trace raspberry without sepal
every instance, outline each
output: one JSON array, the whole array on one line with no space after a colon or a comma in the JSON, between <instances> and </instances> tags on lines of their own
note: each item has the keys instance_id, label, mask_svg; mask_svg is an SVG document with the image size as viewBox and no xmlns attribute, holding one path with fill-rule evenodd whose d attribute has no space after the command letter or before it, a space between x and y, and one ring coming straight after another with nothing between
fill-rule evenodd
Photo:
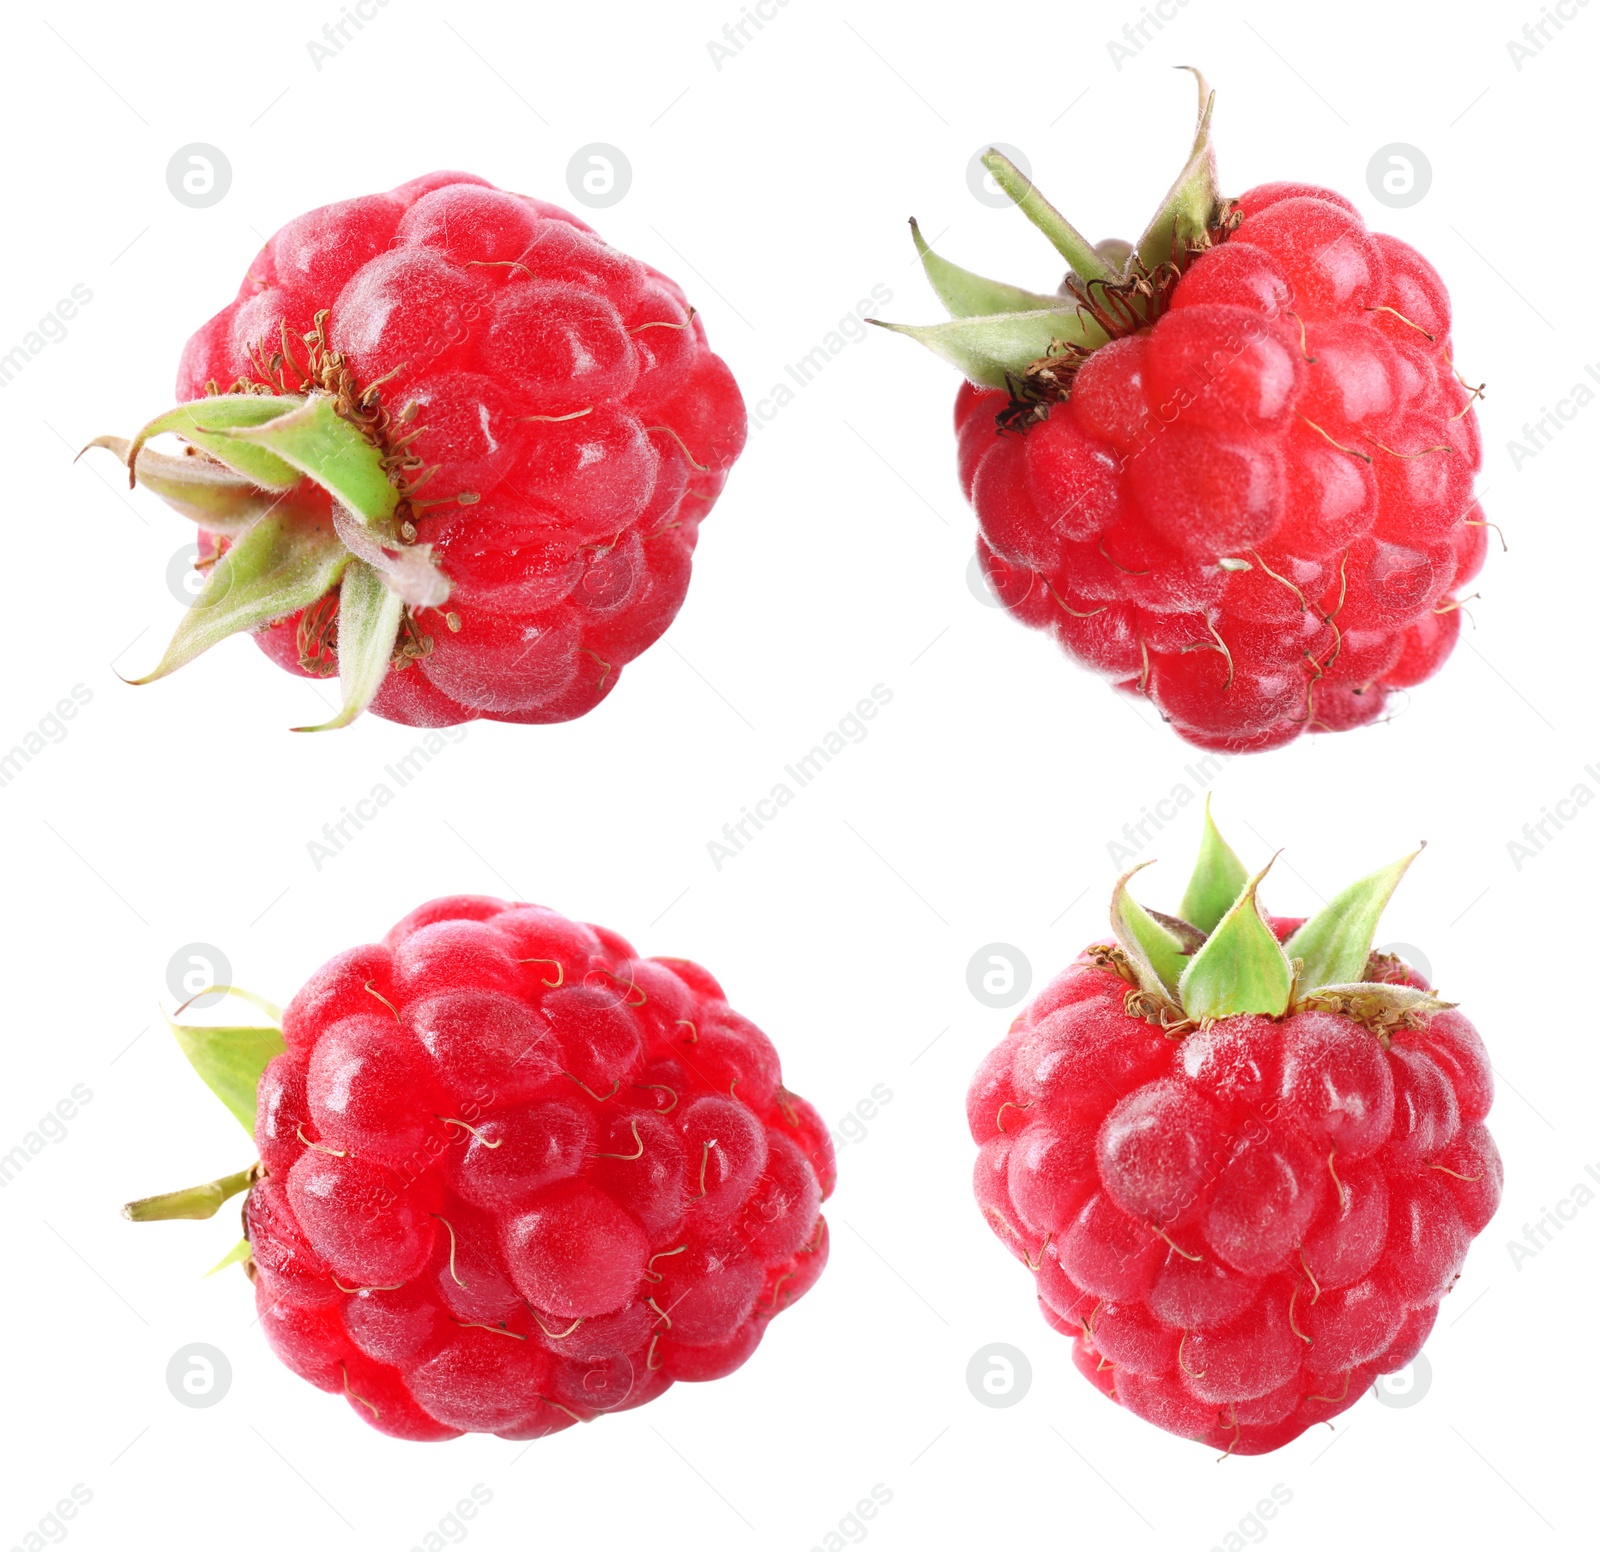
<instances>
[{"instance_id":1,"label":"raspberry without sepal","mask_svg":"<svg viewBox=\"0 0 1600 1552\"><path fill-rule=\"evenodd\" d=\"M475 1431L529 1439L654 1399L676 1380L707 1381L731 1373L752 1355L772 1317L807 1293L827 1263L827 1229L819 1209L835 1181L831 1139L815 1110L783 1086L777 1054L766 1035L730 1008L711 974L685 959L643 959L618 935L536 907L468 895L435 900L408 915L380 943L343 952L315 974L272 1028L174 1029L196 1069L254 1135L260 1162L217 1183L129 1204L130 1218L209 1217L226 1198L246 1189L244 1259L267 1340L286 1366L322 1389L346 1395L357 1414L386 1434L426 1441Z\"/></svg>"},{"instance_id":2,"label":"raspberry without sepal","mask_svg":"<svg viewBox=\"0 0 1600 1552\"><path fill-rule=\"evenodd\" d=\"M1378 917L1412 857L1359 881L1306 922L1264 916L1257 885L1214 829L1208 812L1200 862L1177 917L1143 910L1119 880L1111 902L1114 941L1091 946L1032 1003L978 1070L967 1097L977 1201L998 1238L1034 1273L1045 1321L1073 1339L1076 1366L1105 1395L1163 1429L1238 1454L1270 1452L1353 1405L1377 1376L1405 1367L1420 1350L1475 1238L1500 1201L1503 1166L1484 1122L1492 1100L1492 1070L1477 1030L1402 960L1370 949Z\"/></svg>"},{"instance_id":3,"label":"raspberry without sepal","mask_svg":"<svg viewBox=\"0 0 1600 1552\"><path fill-rule=\"evenodd\" d=\"M618 252L566 211L459 173L435 173L385 193L320 208L293 220L264 245L231 303L189 339L178 371L179 404L132 438L99 437L139 481L199 525L202 588L150 680L164 676L235 631L251 631L266 654L291 673L341 677L341 726L366 709L408 725L443 726L480 718L521 723L561 722L589 712L674 618L686 594L697 533L745 442L743 399L678 285L648 265ZM183 457L166 456L145 445L163 432L183 438Z\"/></svg>"},{"instance_id":4,"label":"raspberry without sepal","mask_svg":"<svg viewBox=\"0 0 1600 1552\"><path fill-rule=\"evenodd\" d=\"M931 327L896 326L964 371L955 409L960 480L979 520L979 561L1004 607L1121 690L1147 697L1189 743L1233 753L1279 747L1307 731L1345 730L1377 719L1393 691L1417 685L1440 668L1459 634L1459 597L1484 560L1486 525L1471 488L1482 458L1472 389L1453 367L1448 293L1428 261L1399 239L1370 233L1343 195L1297 183L1266 184L1230 201L1218 193L1211 137L1212 93L1200 82L1201 116L1190 161L1140 242L1088 244L1003 155L985 157L992 173L1073 267L1054 297L976 277L937 256L912 229L928 278L953 319Z\"/></svg>"}]
</instances>

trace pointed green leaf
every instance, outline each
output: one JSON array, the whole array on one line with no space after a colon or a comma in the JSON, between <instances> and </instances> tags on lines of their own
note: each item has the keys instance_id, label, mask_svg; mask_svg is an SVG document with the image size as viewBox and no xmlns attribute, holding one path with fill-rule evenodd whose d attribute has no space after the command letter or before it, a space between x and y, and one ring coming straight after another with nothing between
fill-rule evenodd
<instances>
[{"instance_id":1,"label":"pointed green leaf","mask_svg":"<svg viewBox=\"0 0 1600 1552\"><path fill-rule=\"evenodd\" d=\"M1005 389L1035 361L1049 354L1053 345L1070 342L1092 349L1107 340L1103 330L1072 308L1015 312L925 326L903 325L867 319L880 327L909 336L959 368L974 384Z\"/></svg>"},{"instance_id":2,"label":"pointed green leaf","mask_svg":"<svg viewBox=\"0 0 1600 1552\"><path fill-rule=\"evenodd\" d=\"M248 1238L241 1238L225 1256L221 1259L204 1275L208 1277L214 1275L229 1266L243 1262L251 1256L251 1246Z\"/></svg>"},{"instance_id":3,"label":"pointed green leaf","mask_svg":"<svg viewBox=\"0 0 1600 1552\"><path fill-rule=\"evenodd\" d=\"M370 525L391 518L398 504L399 493L386 472L379 449L335 408L335 400L328 393L314 392L298 402L293 410L253 425L237 427L231 439L265 451L313 480L330 492L337 501Z\"/></svg>"},{"instance_id":4,"label":"pointed green leaf","mask_svg":"<svg viewBox=\"0 0 1600 1552\"><path fill-rule=\"evenodd\" d=\"M380 574L361 560L351 560L341 583L337 647L343 707L333 719L316 727L300 728L295 731L330 730L348 725L367 707L389 670L405 603L391 591Z\"/></svg>"},{"instance_id":5,"label":"pointed green leaf","mask_svg":"<svg viewBox=\"0 0 1600 1552\"><path fill-rule=\"evenodd\" d=\"M1258 885L1270 867L1270 863L1247 882L1239 897L1210 934L1204 946L1191 957L1178 985L1183 1011L1193 1019L1220 1018L1243 1013L1256 1013L1279 1016L1288 1009L1294 976L1288 959L1262 914L1257 897Z\"/></svg>"},{"instance_id":6,"label":"pointed green leaf","mask_svg":"<svg viewBox=\"0 0 1600 1552\"><path fill-rule=\"evenodd\" d=\"M1420 849L1350 885L1300 927L1285 946L1288 956L1302 960L1299 982L1303 995L1330 984L1358 982L1366 966L1380 917L1399 882L1419 853Z\"/></svg>"},{"instance_id":7,"label":"pointed green leaf","mask_svg":"<svg viewBox=\"0 0 1600 1552\"><path fill-rule=\"evenodd\" d=\"M1192 71L1199 87L1199 116L1190 157L1136 247L1142 263L1151 270L1172 261L1182 263L1189 248L1203 245L1220 212L1222 201L1218 185L1215 153L1211 135L1214 94L1200 71Z\"/></svg>"},{"instance_id":8,"label":"pointed green leaf","mask_svg":"<svg viewBox=\"0 0 1600 1552\"><path fill-rule=\"evenodd\" d=\"M178 406L149 422L136 435L129 450L136 461L146 440L168 431L199 447L259 487L269 490L288 490L300 482L301 472L267 447L241 439L235 434L278 420L298 409L305 401L298 396L262 394L230 394L212 396ZM134 480L137 462L130 470L130 487Z\"/></svg>"},{"instance_id":9,"label":"pointed green leaf","mask_svg":"<svg viewBox=\"0 0 1600 1552\"><path fill-rule=\"evenodd\" d=\"M1180 905L1179 915L1206 934L1216 927L1245 886L1248 876L1246 868L1218 831L1212 819L1209 793L1206 798L1200 850L1195 867Z\"/></svg>"},{"instance_id":10,"label":"pointed green leaf","mask_svg":"<svg viewBox=\"0 0 1600 1552\"><path fill-rule=\"evenodd\" d=\"M137 1222L183 1219L204 1219L212 1217L228 1199L249 1188L257 1166L252 1165L237 1173L193 1187L130 1202L122 1208L123 1216Z\"/></svg>"},{"instance_id":11,"label":"pointed green leaf","mask_svg":"<svg viewBox=\"0 0 1600 1552\"><path fill-rule=\"evenodd\" d=\"M1111 924L1118 943L1138 974L1144 989L1169 999L1175 996L1180 978L1188 961L1180 940L1155 920L1131 895L1127 888L1128 880L1149 863L1144 863L1125 873L1114 887L1111 906Z\"/></svg>"},{"instance_id":12,"label":"pointed green leaf","mask_svg":"<svg viewBox=\"0 0 1600 1552\"><path fill-rule=\"evenodd\" d=\"M987 279L942 258L926 243L914 218L910 222L911 232L926 275L937 296L952 318L970 318L995 314L1060 308L1063 298L1033 292L1002 282Z\"/></svg>"},{"instance_id":13,"label":"pointed green leaf","mask_svg":"<svg viewBox=\"0 0 1600 1552\"><path fill-rule=\"evenodd\" d=\"M1081 280L1115 281L1119 276L1089 241L1042 195L1025 174L1000 152L990 149L982 155L983 164L999 186L1048 239Z\"/></svg>"},{"instance_id":14,"label":"pointed green leaf","mask_svg":"<svg viewBox=\"0 0 1600 1552\"><path fill-rule=\"evenodd\" d=\"M254 1132L258 1081L270 1060L285 1049L282 1032L274 1027L201 1027L182 1025L169 1019L168 1023L187 1059L208 1087L223 1101L249 1134Z\"/></svg>"},{"instance_id":15,"label":"pointed green leaf","mask_svg":"<svg viewBox=\"0 0 1600 1552\"><path fill-rule=\"evenodd\" d=\"M136 481L165 501L171 508L213 533L236 536L270 508L278 498L207 455L174 457L143 447L138 452L135 470ZM123 438L101 435L86 445L84 451L98 447L112 452L126 467L134 444Z\"/></svg>"},{"instance_id":16,"label":"pointed green leaf","mask_svg":"<svg viewBox=\"0 0 1600 1552\"><path fill-rule=\"evenodd\" d=\"M334 586L351 558L324 517L284 502L254 525L215 562L199 595L189 608L156 668L132 683L145 684L166 676L232 634L257 628L309 605Z\"/></svg>"}]
</instances>

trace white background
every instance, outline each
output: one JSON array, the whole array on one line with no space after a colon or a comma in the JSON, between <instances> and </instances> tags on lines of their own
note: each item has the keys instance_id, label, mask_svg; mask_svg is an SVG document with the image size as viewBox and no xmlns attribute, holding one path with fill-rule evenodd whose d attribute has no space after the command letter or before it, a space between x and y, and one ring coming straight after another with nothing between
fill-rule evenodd
<instances>
[{"instance_id":1,"label":"white background","mask_svg":"<svg viewBox=\"0 0 1600 1552\"><path fill-rule=\"evenodd\" d=\"M6 480L3 749L81 683L93 700L0 794L9 964L0 1153L81 1082L93 1100L0 1191L5 1361L3 1547L13 1546L78 1482L94 1496L66 1529L72 1546L416 1547L475 1483L494 1496L465 1530L472 1547L814 1548L878 1482L894 1497L865 1530L874 1548L1000 1543L1206 1549L1253 1537L1286 1547L1575 1545L1589 1522L1600 1204L1519 1265L1507 1246L1600 1162L1592 982L1600 805L1587 807L1519 870L1506 845L1579 783L1600 794L1593 669L1597 406L1517 469L1506 445L1600 360L1593 300L1596 5L1518 70L1506 45L1540 14L1533 0L1448 13L1365 2L1327 9L1192 2L1119 69L1105 46L1139 6L901 7L791 0L719 70L708 50L737 4L517 8L391 0L318 71L306 48L339 6L283 0L270 6L84 7L13 14L3 127L9 155L0 353L78 283L94 300L0 392ZM1192 126L1191 62L1212 76L1225 188L1286 176L1331 184L1434 260L1453 292L1459 364L1486 382L1484 504L1504 531L1455 659L1388 724L1229 763L1215 781L1218 818L1250 862L1286 846L1268 904L1298 914L1356 874L1429 840L1380 935L1417 945L1486 1036L1501 1078L1492 1127L1508 1162L1506 1196L1427 1343L1432 1387L1410 1408L1372 1399L1268 1458L1228 1460L1140 1423L1090 1390L970 1200L965 1082L1010 1019L967 991L968 959L996 940L1023 950L1037 986L1102 930L1112 837L1180 786L1194 753L968 590L973 523L954 482L949 369L888 335L855 342L752 439L703 535L685 611L596 714L553 729L475 724L334 860L314 869L306 845L417 739L374 717L336 735L290 736L326 698L234 640L163 684L133 690L181 612L163 578L187 525L76 447L166 408L182 341L230 296L261 239L299 211L448 165L568 205L567 161L590 141L620 146L633 167L628 196L589 217L609 239L682 280L753 404L879 284L892 319L935 318L903 224L912 213L951 258L1047 290L1058 265L1021 216L974 199L967 163L991 139L1023 147L1042 186L1092 235L1135 234L1182 159ZM243 1167L249 1145L184 1065L161 1020L169 958L194 941L221 946L238 982L283 1000L332 951L376 936L415 903L454 890L532 898L707 964L782 1050L787 1081L834 1120L883 1083L894 1096L841 1158L831 1268L740 1373L528 1448L487 1437L416 1446L381 1437L270 1357L242 1275L199 1276L236 1238L238 1218L137 1228L117 1217L121 1201ZM706 844L879 682L894 696L869 733L720 872ZM1033 1389L1009 1410L980 1407L963 1378L973 1353L1000 1340L1030 1356ZM178 1406L163 1378L170 1356L197 1341L229 1355L233 1386L214 1409ZM167 160L190 141L222 148L234 181L221 203L190 210L167 192ZM1391 141L1422 148L1434 173L1426 199L1391 211L1368 192L1368 159ZM1145 899L1176 900L1196 838L1194 804L1153 838ZM1270 1522L1239 1524L1276 1483L1293 1496Z\"/></svg>"}]
</instances>

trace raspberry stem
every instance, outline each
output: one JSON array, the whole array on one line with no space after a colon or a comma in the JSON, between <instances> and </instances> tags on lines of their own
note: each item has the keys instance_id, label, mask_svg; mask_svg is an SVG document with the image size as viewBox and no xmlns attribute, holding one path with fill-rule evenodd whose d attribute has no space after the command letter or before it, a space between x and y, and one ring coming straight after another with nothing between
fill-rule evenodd
<instances>
[{"instance_id":1,"label":"raspberry stem","mask_svg":"<svg viewBox=\"0 0 1600 1552\"><path fill-rule=\"evenodd\" d=\"M226 1201L249 1188L260 1174L261 1166L256 1163L239 1172L199 1185L129 1202L122 1209L123 1216L131 1221L140 1222L186 1219L198 1220L211 1218Z\"/></svg>"}]
</instances>

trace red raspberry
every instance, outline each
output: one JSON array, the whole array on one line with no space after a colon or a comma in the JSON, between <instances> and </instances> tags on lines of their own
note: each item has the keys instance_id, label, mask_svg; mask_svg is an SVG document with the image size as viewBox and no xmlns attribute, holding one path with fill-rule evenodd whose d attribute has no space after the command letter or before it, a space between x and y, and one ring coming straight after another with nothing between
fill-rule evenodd
<instances>
[{"instance_id":1,"label":"red raspberry","mask_svg":"<svg viewBox=\"0 0 1600 1552\"><path fill-rule=\"evenodd\" d=\"M1371 928L1409 859L1354 886L1308 923L1261 918L1250 881L1207 821L1208 845L1184 903L1186 921L1143 913L1119 882L1112 906L1117 943L1091 946L1037 997L979 1069L967 1097L978 1203L1000 1239L1035 1275L1044 1319L1073 1339L1076 1365L1102 1393L1164 1429L1233 1452L1269 1452L1354 1404L1375 1377L1406 1366L1420 1350L1469 1248L1498 1206L1503 1168L1484 1123L1492 1098L1491 1068L1477 1031L1400 959L1370 952Z\"/></svg>"},{"instance_id":2,"label":"red raspberry","mask_svg":"<svg viewBox=\"0 0 1600 1552\"><path fill-rule=\"evenodd\" d=\"M1276 747L1307 731L1339 730L1377 719L1392 690L1414 686L1437 670L1455 642L1459 591L1481 564L1485 527L1471 490L1482 456L1474 399L1453 366L1448 294L1429 263L1401 240L1368 233L1348 199L1304 184L1267 184L1230 201L1215 193L1209 143L1210 100L1202 81L1202 118L1191 175L1120 266L1078 236L1004 157L989 152L990 168L1074 265L1057 297L1032 296L961 271L921 246L928 275L956 321L910 332L967 371L955 405L960 478L979 520L979 557L1004 607L1120 689L1147 697L1190 743L1231 752Z\"/></svg>"},{"instance_id":3,"label":"red raspberry","mask_svg":"<svg viewBox=\"0 0 1600 1552\"><path fill-rule=\"evenodd\" d=\"M428 727L470 721L557 722L587 713L614 687L622 667L658 638L683 604L697 532L744 444L746 420L740 392L678 285L648 265L608 247L584 222L545 202L501 191L472 175L438 172L386 193L327 206L290 221L254 259L235 299L188 341L178 373L179 400L200 402L197 417L172 411L129 442L100 438L201 529L201 566L212 578L197 604L227 597L230 628L249 630L278 665L300 675L333 675L354 642L373 660L365 683L346 669L346 718L354 695L388 719ZM242 394L296 403L322 395L354 431L336 457L303 458ZM349 565L371 565L398 602L372 625L340 618ZM196 608L154 678L226 634ZM184 433L192 457L172 461L142 448L160 430ZM288 482L270 483L258 463L262 442L288 462ZM285 522L286 535L258 531L244 562L227 559L259 520ZM329 531L330 495L359 518ZM264 519L263 482L282 502ZM376 504L362 509L352 469Z\"/></svg>"},{"instance_id":4,"label":"red raspberry","mask_svg":"<svg viewBox=\"0 0 1600 1552\"><path fill-rule=\"evenodd\" d=\"M831 1138L814 1109L782 1086L778 1056L767 1036L730 1008L711 974L684 959L643 959L618 935L538 907L467 895L436 900L411 913L378 944L345 951L319 970L289 1004L278 1031L224 1031L240 1049L254 1036L264 1064L252 1107L260 1164L215 1185L130 1205L129 1217L208 1216L227 1195L249 1187L244 1216L257 1307L270 1345L287 1366L322 1389L344 1394L364 1421L403 1439L442 1439L473 1431L530 1439L656 1398L675 1380L706 1381L731 1373L753 1353L771 1319L810 1289L827 1261L827 1229L818 1209L835 1180Z\"/></svg>"}]
</instances>

